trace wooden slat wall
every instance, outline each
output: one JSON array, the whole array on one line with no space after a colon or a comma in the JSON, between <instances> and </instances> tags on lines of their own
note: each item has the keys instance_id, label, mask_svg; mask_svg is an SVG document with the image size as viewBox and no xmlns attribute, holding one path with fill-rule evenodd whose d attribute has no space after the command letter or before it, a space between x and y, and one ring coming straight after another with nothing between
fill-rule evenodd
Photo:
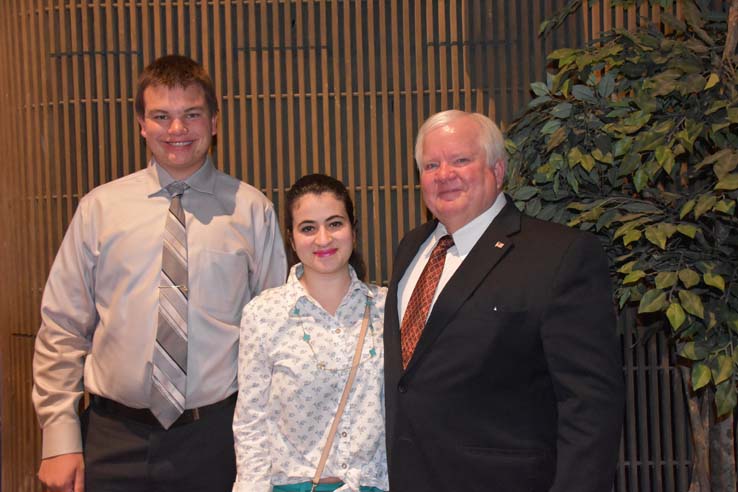
<instances>
[{"instance_id":1,"label":"wooden slat wall","mask_svg":"<svg viewBox=\"0 0 738 492\"><path fill-rule=\"evenodd\" d=\"M0 198L5 213L0 220L0 288L0 358L2 373L2 490L39 490L34 478L39 452L39 435L30 402L30 368L41 293L53 257L80 197L95 186L146 166L146 148L138 133L132 99L136 77L145 65L161 54L179 52L200 60L213 75L222 110L214 156L219 168L262 189L280 209L286 189L298 177L309 172L324 172L342 179L354 193L360 225L360 242L372 280L382 283L389 279L393 249L404 233L426 219L413 160L413 140L419 124L432 113L454 107L486 113L505 127L530 99L528 84L545 78L545 54L558 47L579 45L611 26L635 27L640 15L658 17L659 9L612 9L609 0L596 1L583 15L572 16L556 34L541 41L536 35L539 23L568 2L563 0L0 0L0 100L8 113L0 122L0 141L6 142ZM654 339L649 346L634 346L633 319L624 319L624 356L629 395L628 415L615 487L617 491L686 490L688 450L681 382L671 366L665 340Z\"/></svg>"}]
</instances>

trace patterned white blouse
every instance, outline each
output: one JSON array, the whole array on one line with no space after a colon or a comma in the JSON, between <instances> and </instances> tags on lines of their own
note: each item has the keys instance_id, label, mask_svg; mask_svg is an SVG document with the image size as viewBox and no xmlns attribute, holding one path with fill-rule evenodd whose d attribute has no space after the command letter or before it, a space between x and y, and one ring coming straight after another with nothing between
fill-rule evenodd
<instances>
[{"instance_id":1,"label":"patterned white blouse","mask_svg":"<svg viewBox=\"0 0 738 492\"><path fill-rule=\"evenodd\" d=\"M351 284L334 317L324 310L307 292L299 281L303 271L302 264L292 267L286 285L264 291L244 308L241 324L238 379L239 393L233 424L237 462L237 476L233 492L271 492L272 485L304 482L312 479L348 375L362 321L366 303L370 303L370 322L362 352L361 362L323 474L340 478L345 484L339 492L358 491L360 486L371 486L388 490L384 421L383 350L383 322L386 288L360 282L350 266Z\"/></svg>"}]
</instances>

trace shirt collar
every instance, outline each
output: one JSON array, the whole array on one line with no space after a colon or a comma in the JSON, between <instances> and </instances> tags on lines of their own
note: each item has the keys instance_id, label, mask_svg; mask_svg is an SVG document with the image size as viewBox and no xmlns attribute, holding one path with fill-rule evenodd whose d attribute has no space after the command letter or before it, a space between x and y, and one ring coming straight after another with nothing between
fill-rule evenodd
<instances>
[{"instance_id":1,"label":"shirt collar","mask_svg":"<svg viewBox=\"0 0 738 492\"><path fill-rule=\"evenodd\" d=\"M290 317L299 315L300 304L304 302L317 305L317 302L312 298L299 280L302 276L304 272L304 267L301 263L297 263L291 268L286 282L287 290L286 295L293 300L289 301L294 304L290 312ZM357 290L373 303L374 294L365 283L358 278L352 266L348 265L349 272L351 279L351 283L347 292L346 296L350 295Z\"/></svg>"},{"instance_id":2,"label":"shirt collar","mask_svg":"<svg viewBox=\"0 0 738 492\"><path fill-rule=\"evenodd\" d=\"M452 234L454 240L454 244L460 256L466 256L471 250L487 229L494 219L504 207L507 203L504 193L499 193L493 204L481 214ZM437 243L442 237L448 234L447 230L443 224L439 222L433 234L433 244Z\"/></svg>"},{"instance_id":3,"label":"shirt collar","mask_svg":"<svg viewBox=\"0 0 738 492\"><path fill-rule=\"evenodd\" d=\"M206 160L200 168L184 181L189 187L202 193L214 194L216 178L216 172L209 155ZM170 184L175 181L163 167L157 163L153 156L149 163L149 169L151 169L152 176L158 181L159 188L150 196L155 196L161 194L166 194L166 187Z\"/></svg>"}]
</instances>

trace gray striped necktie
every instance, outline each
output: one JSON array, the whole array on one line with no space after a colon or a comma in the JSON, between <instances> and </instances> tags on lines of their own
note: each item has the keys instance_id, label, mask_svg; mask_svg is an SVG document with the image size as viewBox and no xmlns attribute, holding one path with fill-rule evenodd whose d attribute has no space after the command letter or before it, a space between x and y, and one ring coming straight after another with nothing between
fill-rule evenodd
<instances>
[{"instance_id":1,"label":"gray striped necktie","mask_svg":"<svg viewBox=\"0 0 738 492\"><path fill-rule=\"evenodd\" d=\"M187 311L188 295L187 244L185 216L181 204L181 197L187 187L185 183L177 181L166 187L172 198L166 221L163 246L161 280L159 292L159 308L157 333L153 356L151 401L150 409L165 429L169 428L184 411L185 405L187 361Z\"/></svg>"}]
</instances>

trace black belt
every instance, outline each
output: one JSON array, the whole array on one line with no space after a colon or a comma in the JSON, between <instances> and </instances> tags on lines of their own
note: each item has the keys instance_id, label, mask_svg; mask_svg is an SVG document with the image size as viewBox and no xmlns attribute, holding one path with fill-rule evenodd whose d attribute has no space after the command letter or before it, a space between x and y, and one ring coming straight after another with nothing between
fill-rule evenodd
<instances>
[{"instance_id":1,"label":"black belt","mask_svg":"<svg viewBox=\"0 0 738 492\"><path fill-rule=\"evenodd\" d=\"M149 409L142 409L132 408L107 398L96 395L91 395L90 399L91 405L96 409L109 415L156 427L162 427L158 420ZM225 399L215 403L201 407L192 409L186 409L180 417L173 423L171 427L179 426L189 424L204 418L219 408L235 403L237 398L237 391Z\"/></svg>"}]
</instances>

